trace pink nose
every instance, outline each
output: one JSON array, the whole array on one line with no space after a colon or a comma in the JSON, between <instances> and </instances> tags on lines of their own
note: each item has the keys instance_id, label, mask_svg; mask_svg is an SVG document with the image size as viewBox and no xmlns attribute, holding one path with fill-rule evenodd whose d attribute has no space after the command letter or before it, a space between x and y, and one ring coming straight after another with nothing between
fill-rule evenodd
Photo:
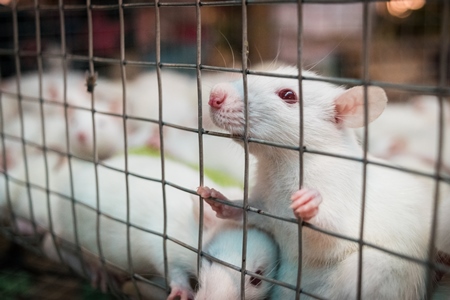
<instances>
[{"instance_id":1,"label":"pink nose","mask_svg":"<svg viewBox=\"0 0 450 300\"><path fill-rule=\"evenodd\" d=\"M224 91L220 90L213 90L210 95L210 96L208 104L212 107L217 109L221 108L227 97L227 95Z\"/></svg>"}]
</instances>

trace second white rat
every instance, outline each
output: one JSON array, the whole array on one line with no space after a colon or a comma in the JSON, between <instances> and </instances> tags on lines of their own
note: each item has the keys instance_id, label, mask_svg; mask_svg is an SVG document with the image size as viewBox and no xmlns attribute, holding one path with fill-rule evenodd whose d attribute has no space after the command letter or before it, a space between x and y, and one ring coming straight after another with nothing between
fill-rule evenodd
<instances>
[{"instance_id":1,"label":"second white rat","mask_svg":"<svg viewBox=\"0 0 450 300\"><path fill-rule=\"evenodd\" d=\"M97 236L97 213L95 209L97 205L97 193L93 164L87 162L83 163L73 163L73 172L77 175L74 179L74 194L78 236L81 247L96 255L100 254L98 243L107 262L129 272L127 231L128 227L125 223L127 215L127 194L129 197L130 247L133 271L142 274L164 276L163 240L162 236L164 227L163 194L161 183L145 179L132 175L128 176L128 195L124 173L100 166L98 168L98 191L100 216L99 232ZM166 184L167 235L194 248L198 247L198 223L194 221L192 214L193 205L190 194ZM196 272L197 254L170 240L166 240L169 271L168 277L172 291L168 299L173 299L178 296L185 300L193 297L193 292L189 284L188 275ZM70 242L75 242L75 232L73 227L72 208L70 201L58 201L55 225L55 233L61 238ZM166 159L165 166L166 180L187 188L198 185L198 172L188 167ZM157 179L161 179L161 162L159 157L130 155L128 159L128 169L138 175ZM117 156L103 162L114 168L123 169L124 156ZM62 189L61 193L68 194L69 185L66 185L66 190ZM63 185L65 180L61 178Z\"/></svg>"}]
</instances>

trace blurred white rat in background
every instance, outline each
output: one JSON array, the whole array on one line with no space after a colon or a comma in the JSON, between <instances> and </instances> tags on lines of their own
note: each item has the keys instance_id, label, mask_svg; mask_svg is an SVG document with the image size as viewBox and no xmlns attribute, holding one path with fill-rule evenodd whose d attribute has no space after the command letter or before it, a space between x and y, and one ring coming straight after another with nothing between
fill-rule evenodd
<instances>
[{"instance_id":1,"label":"blurred white rat in background","mask_svg":"<svg viewBox=\"0 0 450 300\"><path fill-rule=\"evenodd\" d=\"M111 102L113 103L97 104L96 112L74 108L69 109L69 135L71 152L77 156L86 159L93 160L94 150L94 127L95 129L95 142L98 159L102 160L124 151L124 129L123 120L120 116L110 115L113 114L121 114L120 102Z\"/></svg>"},{"instance_id":2,"label":"blurred white rat in background","mask_svg":"<svg viewBox=\"0 0 450 300\"><path fill-rule=\"evenodd\" d=\"M90 162L73 163L74 181L74 194L78 236L81 247L96 255L103 254L107 262L131 273L129 262L133 267L133 272L164 276L164 259L163 252L164 204L161 183L141 178L145 176L155 179L161 178L161 162L159 157L139 156L130 155L128 159L128 168L140 176L128 175L128 189L127 188L124 173L108 168L100 166L98 168L100 224L98 236L96 228L97 216L96 208L97 194L93 166ZM167 233L169 237L194 248L198 247L198 225L192 217L192 202L190 194L166 184L165 190L167 215ZM166 243L169 269L168 277L172 291L169 300L179 296L183 299L193 298L193 291L188 282L189 274L195 274L197 253L169 239ZM73 226L71 202L61 198L57 203L57 213L53 215L55 219L55 232L57 236L69 242L75 242L75 232ZM185 187L198 186L198 173L189 167L166 159L165 166L166 180ZM121 155L104 161L111 167L121 169L124 159ZM130 248L132 261L128 262L127 231L126 218L129 207L130 224ZM62 188L61 194L70 194L65 179L61 179L60 183L67 187L65 192ZM229 188L231 192L241 194L240 189ZM129 206L127 206L127 195L129 195ZM101 245L101 251L97 243Z\"/></svg>"}]
</instances>

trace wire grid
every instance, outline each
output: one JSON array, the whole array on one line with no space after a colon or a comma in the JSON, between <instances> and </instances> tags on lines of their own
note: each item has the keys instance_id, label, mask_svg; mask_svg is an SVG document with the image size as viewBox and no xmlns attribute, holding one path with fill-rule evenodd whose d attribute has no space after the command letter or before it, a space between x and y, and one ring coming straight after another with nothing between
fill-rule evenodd
<instances>
[{"instance_id":1,"label":"wire grid","mask_svg":"<svg viewBox=\"0 0 450 300\"><path fill-rule=\"evenodd\" d=\"M7 180L5 188L9 196L9 181L25 185L28 189L30 212L34 211L30 189L42 190L47 193L49 217L51 212L49 197L55 195L72 203L72 210L75 232L75 244L79 257L83 258L78 241L75 204L82 205L97 212L97 245L99 249L99 259L104 269L106 264L100 240L100 216L105 217L127 225L127 252L129 267L130 276L137 290L136 281L148 283L164 289L168 289L167 275L165 287L158 285L135 273L131 257L130 238L130 228L136 228L164 238L165 275L168 273L166 240L174 242L198 254L197 266L200 271L202 256L241 272L241 300L245 297L244 284L245 276L250 275L297 291L296 300L304 294L317 299L323 299L318 295L313 295L301 289L300 277L302 269L301 252L303 227L359 244L359 270L357 299L361 298L362 247L366 246L427 266L428 270L427 283L427 296L432 294L432 271L437 270L449 272L450 268L434 262L434 244L435 240L437 204L439 199L439 182L450 183L450 179L441 176L442 147L443 143L443 98L450 96L450 89L447 85L446 68L448 64L449 42L449 2L444 0L440 39L440 59L439 84L435 86L399 84L371 80L368 71L371 42L369 13L371 0L361 1L356 0L340 1L327 0L287 1L206 1L186 2L124 3L120 0L117 5L94 5L88 0L85 5L67 5L60 0L57 6L41 4L36 0L32 6L18 6L13 0L10 10L13 17L14 39L14 49L0 49L0 55L14 56L17 82L17 94L19 98L19 114L22 126L20 139L2 133L2 148L5 149L5 138L22 142L23 159L25 164L25 182L4 174ZM435 95L439 98L439 151L434 174L394 166L372 161L367 158L368 141L367 125L364 132L364 158L353 157L323 152L305 148L303 142L303 110L300 104L300 138L298 147L277 144L248 137L248 122L246 121L244 138L245 162L244 206L231 204L244 210L244 226L242 264L237 266L224 262L202 251L202 238L203 202L201 201L198 248L194 248L167 235L167 214L165 206L164 229L163 233L148 230L130 222L129 189L128 178L132 176L160 183L163 193L164 205L166 201L165 191L167 185L195 195L191 187L183 187L165 179L165 164L163 130L164 126L198 134L199 152L199 182L202 186L204 179L203 144L203 135L207 135L231 138L229 134L204 130L201 117L197 129L164 122L162 111L164 97L161 82L161 68L191 69L197 71L198 115L202 116L202 71L209 70L242 74L246 120L248 121L247 75L256 75L299 79L299 101L302 105L302 81L307 80L315 80L337 84L354 85L363 85L365 89L365 101L367 101L367 86L376 86L426 94ZM73 190L73 176L71 166L71 158L84 159L71 154L60 152L68 157L71 180L71 197L49 190L47 151L59 152L45 147L44 158L47 166L45 170L46 185L42 187L29 182L27 159L27 145L41 149L41 145L24 140L22 101L40 102L41 126L44 130L43 98L42 87L42 60L54 55L42 51L39 12L47 10L57 10L60 16L61 52L64 74L64 100L62 104L49 102L49 104L63 106L65 111L66 127L66 136L68 136L67 108L91 111L94 128L94 154L96 149L95 126L94 117L96 113L122 117L125 140L125 169L121 170L102 163L98 157L94 157L97 196L95 208L76 202ZM299 153L300 163L300 188L303 180L303 154L308 153L361 162L363 166L363 181L361 225L359 239L324 230L306 222L299 222L295 219L277 216L248 205L249 143L256 143L290 149ZM428 260L424 261L394 252L364 241L364 208L367 164L400 170L422 176L435 179L433 222ZM312 78L301 74L302 58L302 3L355 3L362 2L363 26L362 30L364 39L362 50L363 62L363 79L334 78L328 77ZM259 4L278 4L281 3L297 3L298 11L298 76L282 75L250 70L247 65L248 55L247 6ZM246 269L247 213L255 213L287 222L298 224L299 265L297 282L295 286L256 274ZM202 64L202 46L201 8L207 6L240 6L242 10L242 68L229 68ZM67 103L67 64L71 61L89 62L89 74L87 84L95 85L95 70L94 63L115 64L120 66L122 90L123 114L105 113L94 110L94 94L92 93L90 110ZM159 8L172 6L195 7L197 19L197 55L195 64L184 63L161 63L161 24ZM161 179L147 177L128 171L128 154L126 125L128 120L135 120L151 122L159 125L161 152ZM125 51L124 8L154 7L156 15L156 58L155 62L126 60ZM159 119L142 118L126 115L126 66L151 66L156 68L158 83ZM118 10L120 18L120 59L93 56L92 10ZM98 193L98 166L125 173L127 196L127 214L126 221L111 216L99 210L100 200ZM89 52L87 56L69 54L66 49L65 34L65 11L86 10L88 17ZM36 35L37 51L27 51L19 50L17 12L29 10L36 12ZM39 95L32 97L22 95L21 84L21 60L25 57L35 57L38 65L39 79ZM2 228L3 233L18 242L39 250L37 241L17 236L6 228ZM49 218L49 229L53 236L54 246L59 251L52 228L52 222ZM366 126L368 112L366 104L364 111ZM45 129L42 137L45 145ZM8 196L8 205L11 210L11 203ZM119 291L115 291L118 297L122 297ZM37 227L32 219L35 233ZM67 138L67 149L71 146ZM4 150L2 160L6 160ZM8 92L2 91L0 97ZM0 104L0 112L4 113Z\"/></svg>"}]
</instances>

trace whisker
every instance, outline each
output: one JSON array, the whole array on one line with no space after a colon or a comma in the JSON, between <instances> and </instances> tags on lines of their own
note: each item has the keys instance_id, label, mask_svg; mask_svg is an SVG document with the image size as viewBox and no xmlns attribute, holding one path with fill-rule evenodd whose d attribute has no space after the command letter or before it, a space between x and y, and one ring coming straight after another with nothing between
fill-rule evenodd
<instances>
[{"instance_id":1,"label":"whisker","mask_svg":"<svg viewBox=\"0 0 450 300\"><path fill-rule=\"evenodd\" d=\"M272 67L274 67L278 64L278 60L281 52L282 41L280 37L281 35L282 29L280 28L278 36L279 37L278 40L277 52L275 57L271 64Z\"/></svg>"},{"instance_id":2,"label":"whisker","mask_svg":"<svg viewBox=\"0 0 450 300\"><path fill-rule=\"evenodd\" d=\"M258 48L259 47L255 47L255 49L257 52L261 62L261 66L264 67L264 64L262 56Z\"/></svg>"},{"instance_id":3,"label":"whisker","mask_svg":"<svg viewBox=\"0 0 450 300\"><path fill-rule=\"evenodd\" d=\"M236 67L235 66L235 62L234 53L231 45L229 41L224 34L220 31L219 32L225 40L227 43L230 49L232 56L232 68Z\"/></svg>"},{"instance_id":4,"label":"whisker","mask_svg":"<svg viewBox=\"0 0 450 300\"><path fill-rule=\"evenodd\" d=\"M221 57L224 63L224 67L227 67L227 64L225 58L220 50L216 45L215 48L217 50Z\"/></svg>"},{"instance_id":5,"label":"whisker","mask_svg":"<svg viewBox=\"0 0 450 300\"><path fill-rule=\"evenodd\" d=\"M317 62L315 63L310 67L306 66L305 69L307 68L308 72L309 71L314 68L319 64L333 53L340 45L343 41L347 39L350 33L347 33L345 37L331 50L321 59Z\"/></svg>"}]
</instances>

